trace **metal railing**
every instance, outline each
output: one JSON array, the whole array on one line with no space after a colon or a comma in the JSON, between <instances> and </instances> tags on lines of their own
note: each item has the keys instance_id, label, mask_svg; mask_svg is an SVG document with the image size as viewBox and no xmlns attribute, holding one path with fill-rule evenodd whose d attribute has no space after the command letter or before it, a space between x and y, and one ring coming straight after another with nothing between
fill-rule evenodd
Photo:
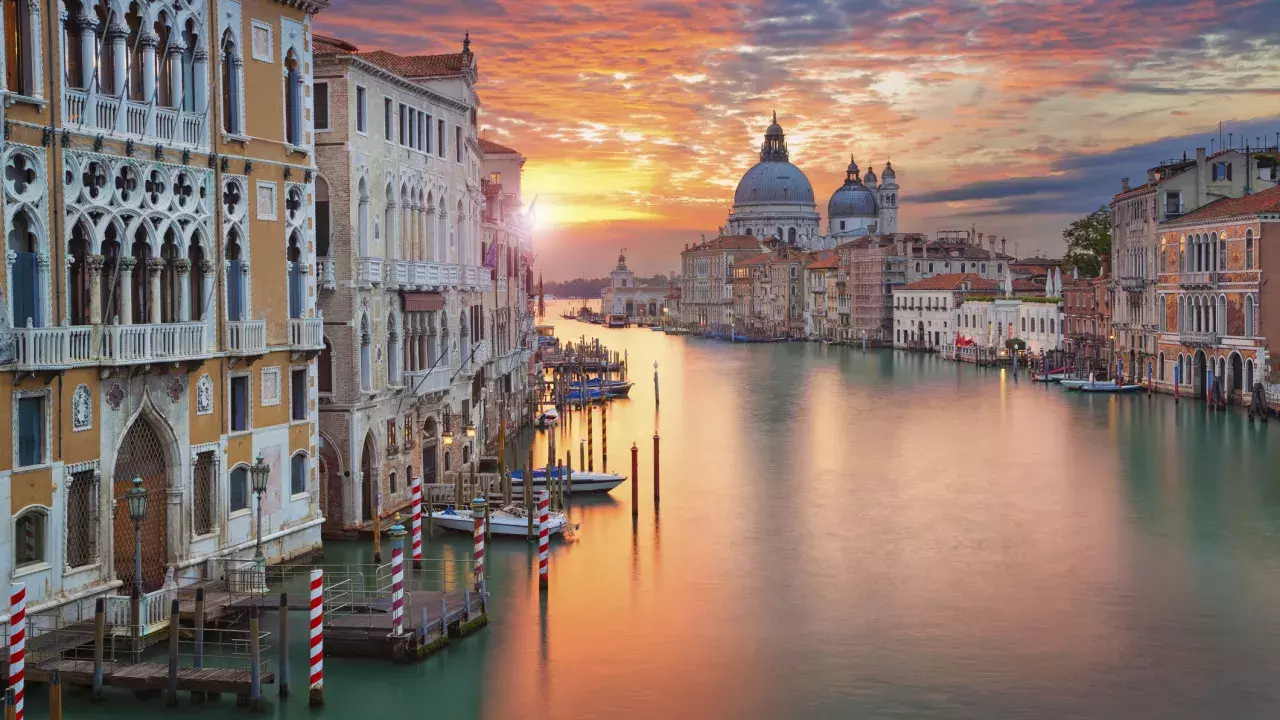
<instances>
[{"instance_id":1,"label":"metal railing","mask_svg":"<svg viewBox=\"0 0 1280 720\"><path fill-rule=\"evenodd\" d=\"M1178 278L1178 286L1186 288L1209 288L1216 287L1217 283L1217 272L1208 271L1210 272L1185 272L1180 274Z\"/></svg>"},{"instance_id":2,"label":"metal railing","mask_svg":"<svg viewBox=\"0 0 1280 720\"><path fill-rule=\"evenodd\" d=\"M1219 334L1215 331L1182 331L1180 334L1180 341L1183 345L1196 346L1210 346L1217 345L1219 340Z\"/></svg>"}]
</instances>

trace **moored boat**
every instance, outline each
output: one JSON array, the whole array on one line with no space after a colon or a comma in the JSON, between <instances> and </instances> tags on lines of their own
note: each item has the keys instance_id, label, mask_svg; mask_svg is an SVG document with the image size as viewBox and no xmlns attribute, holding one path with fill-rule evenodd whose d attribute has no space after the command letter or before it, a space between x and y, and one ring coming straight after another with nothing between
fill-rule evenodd
<instances>
[{"instance_id":1,"label":"moored boat","mask_svg":"<svg viewBox=\"0 0 1280 720\"><path fill-rule=\"evenodd\" d=\"M524 508L514 504L504 508L492 510L489 514L489 526L492 535L523 538L528 537L529 527L529 520ZM471 509L459 509L449 506L443 510L433 511L431 515L435 525L447 529L470 533L474 532L474 517ZM548 517L548 531L550 535L560 534L570 527L566 516L559 512L549 512ZM535 520L535 533L538 525Z\"/></svg>"},{"instance_id":2,"label":"moored boat","mask_svg":"<svg viewBox=\"0 0 1280 720\"><path fill-rule=\"evenodd\" d=\"M535 423L540 428L547 428L552 426L558 421L559 417L558 411L553 406L539 415Z\"/></svg>"},{"instance_id":3,"label":"moored boat","mask_svg":"<svg viewBox=\"0 0 1280 720\"><path fill-rule=\"evenodd\" d=\"M1113 382L1108 382L1104 383L1087 383L1075 389L1081 392L1092 393L1130 393L1142 390L1142 386L1137 384L1119 385Z\"/></svg>"},{"instance_id":4,"label":"moored boat","mask_svg":"<svg viewBox=\"0 0 1280 720\"><path fill-rule=\"evenodd\" d=\"M609 473L600 473L574 470L572 474L572 484L574 493L608 492L627 480L626 476ZM534 469L533 478L533 486L537 488L546 487L546 467ZM523 487L523 470L516 470L511 473L512 484Z\"/></svg>"}]
</instances>

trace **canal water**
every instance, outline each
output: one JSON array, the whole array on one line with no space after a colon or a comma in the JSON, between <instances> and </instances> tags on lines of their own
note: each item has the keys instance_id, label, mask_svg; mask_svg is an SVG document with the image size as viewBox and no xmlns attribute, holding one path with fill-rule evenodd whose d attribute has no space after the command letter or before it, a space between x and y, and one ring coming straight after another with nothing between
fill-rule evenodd
<instances>
[{"instance_id":1,"label":"canal water","mask_svg":"<svg viewBox=\"0 0 1280 720\"><path fill-rule=\"evenodd\" d=\"M303 617L294 622L293 699L272 702L263 718L1064 718L1246 718L1274 716L1280 702L1280 442L1236 412L1208 415L1200 404L1165 397L1080 395L925 356L807 344L733 345L633 329L611 330L554 318L561 338L595 337L630 358L631 397L608 407L609 468L628 473L632 442L639 447L639 516L633 521L629 484L601 498L574 498L569 515L582 526L576 541L552 543L550 591L538 593L533 551L523 541L493 541L489 553L490 626L418 665L329 658L325 710L307 709ZM167 707L116 693L100 706L70 697L67 717L230 717L248 714L226 698L216 705ZM652 498L652 435L662 435L662 512ZM431 557L466 556L468 538L435 538L426 549ZM367 559L366 543L330 543L328 561ZM562 453L586 433L581 417L571 416L558 441ZM653 363L658 362L661 405L655 403ZM33 717L44 716L38 689L31 699ZM596 469L600 467L599 414L595 424ZM545 458L545 437L538 436L535 452Z\"/></svg>"}]
</instances>

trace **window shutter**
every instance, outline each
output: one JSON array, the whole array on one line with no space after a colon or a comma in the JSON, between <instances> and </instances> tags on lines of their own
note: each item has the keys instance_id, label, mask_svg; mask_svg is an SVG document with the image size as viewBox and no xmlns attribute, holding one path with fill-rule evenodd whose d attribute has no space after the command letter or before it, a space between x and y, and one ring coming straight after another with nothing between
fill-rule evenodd
<instances>
[{"instance_id":1,"label":"window shutter","mask_svg":"<svg viewBox=\"0 0 1280 720\"><path fill-rule=\"evenodd\" d=\"M42 461L43 419L43 398L21 398L19 402L18 432L19 450L19 465L26 466L38 464Z\"/></svg>"},{"instance_id":2,"label":"window shutter","mask_svg":"<svg viewBox=\"0 0 1280 720\"><path fill-rule=\"evenodd\" d=\"M19 252L14 263L14 275L12 283L13 301L13 321L16 327L26 327L29 317L35 327L42 327L42 322L38 305L38 280L36 254L28 252Z\"/></svg>"}]
</instances>

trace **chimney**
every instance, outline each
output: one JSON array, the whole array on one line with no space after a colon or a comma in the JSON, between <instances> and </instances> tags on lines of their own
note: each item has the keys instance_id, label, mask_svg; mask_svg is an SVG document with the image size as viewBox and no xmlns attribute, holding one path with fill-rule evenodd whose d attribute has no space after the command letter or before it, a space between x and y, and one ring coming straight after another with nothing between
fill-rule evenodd
<instances>
[{"instance_id":1,"label":"chimney","mask_svg":"<svg viewBox=\"0 0 1280 720\"><path fill-rule=\"evenodd\" d=\"M1121 180L1121 192L1127 192L1131 189L1130 186L1130 181L1128 177L1123 177Z\"/></svg>"},{"instance_id":2,"label":"chimney","mask_svg":"<svg viewBox=\"0 0 1280 720\"><path fill-rule=\"evenodd\" d=\"M1111 276L1111 258L1110 254L1103 254L1100 256L1101 268L1100 277L1107 278Z\"/></svg>"},{"instance_id":3,"label":"chimney","mask_svg":"<svg viewBox=\"0 0 1280 720\"><path fill-rule=\"evenodd\" d=\"M1007 254L1006 250L1007 240L1005 237L1001 237L1000 244L1000 250L1001 254Z\"/></svg>"},{"instance_id":4,"label":"chimney","mask_svg":"<svg viewBox=\"0 0 1280 720\"><path fill-rule=\"evenodd\" d=\"M1152 183L1156 181L1157 177L1157 172L1153 169L1147 171L1147 182Z\"/></svg>"}]
</instances>

